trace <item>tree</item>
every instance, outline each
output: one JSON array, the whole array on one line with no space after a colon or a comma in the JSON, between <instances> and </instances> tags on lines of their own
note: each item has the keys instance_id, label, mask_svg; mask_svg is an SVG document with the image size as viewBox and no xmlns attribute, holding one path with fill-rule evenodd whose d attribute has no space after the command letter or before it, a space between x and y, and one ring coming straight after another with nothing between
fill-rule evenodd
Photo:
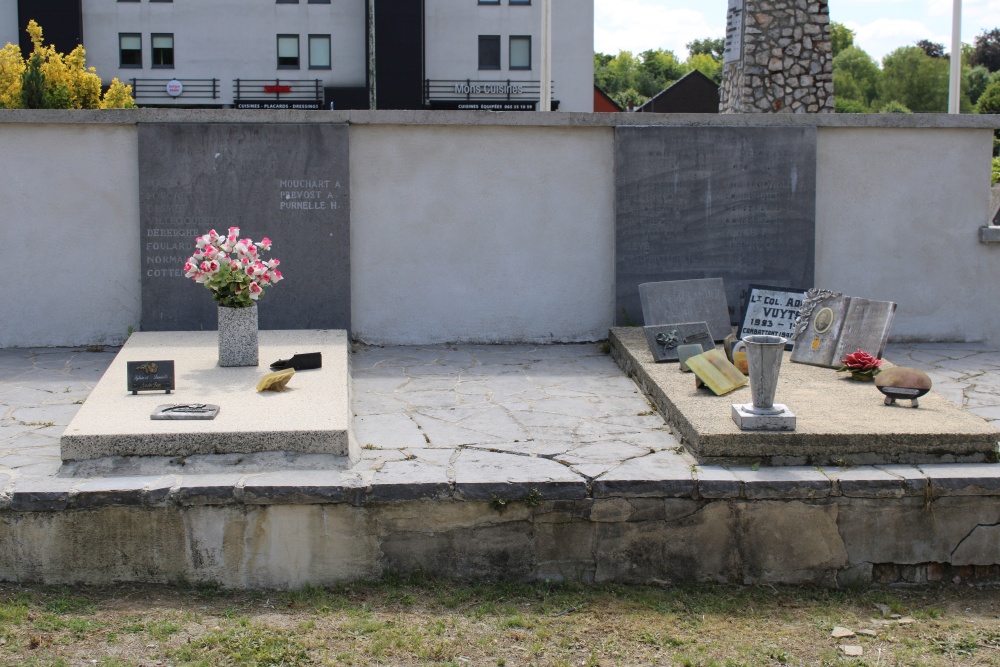
<instances>
[{"instance_id":1,"label":"tree","mask_svg":"<svg viewBox=\"0 0 1000 667\"><path fill-rule=\"evenodd\" d=\"M947 60L929 57L920 47L899 47L883 59L882 83L879 98L884 102L896 101L915 112L946 112L948 107L948 98L949 64ZM971 112L972 108L967 96L963 93L961 103L962 111Z\"/></svg>"},{"instance_id":2,"label":"tree","mask_svg":"<svg viewBox=\"0 0 1000 667\"><path fill-rule=\"evenodd\" d=\"M689 71L676 57L672 51L660 49L643 51L640 55L642 61L639 65L637 90L646 97L652 97L685 74Z\"/></svg>"},{"instance_id":3,"label":"tree","mask_svg":"<svg viewBox=\"0 0 1000 667\"><path fill-rule=\"evenodd\" d=\"M606 56L602 53L595 57L595 84L602 90L614 99L616 94L630 89L636 89L638 84L638 75L639 59L632 55L631 51L621 51L615 56ZM599 60L602 64L598 65Z\"/></svg>"},{"instance_id":4,"label":"tree","mask_svg":"<svg viewBox=\"0 0 1000 667\"><path fill-rule=\"evenodd\" d=\"M856 99L842 98L839 93L835 93L835 113L871 113L871 109L862 102Z\"/></svg>"},{"instance_id":5,"label":"tree","mask_svg":"<svg viewBox=\"0 0 1000 667\"><path fill-rule=\"evenodd\" d=\"M689 71L690 67L678 61L675 55L669 50L656 49L645 51L637 57L628 51L622 51L613 57L595 53L595 67L594 80L596 85L622 106L641 104Z\"/></svg>"},{"instance_id":6,"label":"tree","mask_svg":"<svg viewBox=\"0 0 1000 667\"><path fill-rule=\"evenodd\" d=\"M983 114L1000 114L1000 80L990 84L978 99L978 113Z\"/></svg>"},{"instance_id":7,"label":"tree","mask_svg":"<svg viewBox=\"0 0 1000 667\"><path fill-rule=\"evenodd\" d=\"M616 104L623 109L628 109L640 106L648 100L648 97L642 95L634 89L628 89L611 95Z\"/></svg>"},{"instance_id":8,"label":"tree","mask_svg":"<svg viewBox=\"0 0 1000 667\"><path fill-rule=\"evenodd\" d=\"M45 79L42 69L42 57L37 53L33 53L22 76L21 87L22 108L29 109L41 109L46 108Z\"/></svg>"},{"instance_id":9,"label":"tree","mask_svg":"<svg viewBox=\"0 0 1000 667\"><path fill-rule=\"evenodd\" d=\"M32 41L33 49L27 60L22 60L19 47L9 44L0 50L0 108L96 109L107 108L112 104L119 106L134 106L130 89L126 100L117 90L111 102L101 100L101 82L94 68L85 66L85 51L82 46L77 46L68 56L58 52L53 45L44 45L41 27L34 20L28 22L27 31Z\"/></svg>"},{"instance_id":10,"label":"tree","mask_svg":"<svg viewBox=\"0 0 1000 667\"><path fill-rule=\"evenodd\" d=\"M986 67L991 72L995 72L1000 71L1000 28L995 28L989 31L984 30L982 34L978 36L974 39L974 48L972 54L969 60L969 64L974 66L979 65Z\"/></svg>"},{"instance_id":11,"label":"tree","mask_svg":"<svg viewBox=\"0 0 1000 667\"><path fill-rule=\"evenodd\" d=\"M855 32L839 22L832 21L830 24L830 30L831 44L833 57L835 57L842 51L854 45Z\"/></svg>"},{"instance_id":12,"label":"tree","mask_svg":"<svg viewBox=\"0 0 1000 667\"><path fill-rule=\"evenodd\" d=\"M926 39L916 41L916 46L924 51L926 55L932 58L944 58L945 54L944 52L945 48L943 44L933 42Z\"/></svg>"},{"instance_id":13,"label":"tree","mask_svg":"<svg viewBox=\"0 0 1000 667\"><path fill-rule=\"evenodd\" d=\"M910 109L898 101L892 100L880 106L877 113L888 113L911 114L912 112Z\"/></svg>"},{"instance_id":14,"label":"tree","mask_svg":"<svg viewBox=\"0 0 1000 667\"><path fill-rule=\"evenodd\" d=\"M724 38L706 38L704 39L696 39L686 44L686 48L688 49L690 56L703 54L713 56L715 60L721 61L724 56L725 41Z\"/></svg>"},{"instance_id":15,"label":"tree","mask_svg":"<svg viewBox=\"0 0 1000 667\"><path fill-rule=\"evenodd\" d=\"M717 84L721 84L722 72L722 61L707 53L700 53L691 55L684 64L689 71L695 70L699 71Z\"/></svg>"},{"instance_id":16,"label":"tree","mask_svg":"<svg viewBox=\"0 0 1000 667\"><path fill-rule=\"evenodd\" d=\"M855 46L850 46L840 52L833 60L835 100L843 98L857 100L869 108L877 97L882 76L882 72L872 57L863 50Z\"/></svg>"},{"instance_id":17,"label":"tree","mask_svg":"<svg viewBox=\"0 0 1000 667\"><path fill-rule=\"evenodd\" d=\"M963 68L963 74L962 89L967 93L971 103L976 104L984 91L991 81L991 76L988 70L982 66L978 66L970 68Z\"/></svg>"}]
</instances>

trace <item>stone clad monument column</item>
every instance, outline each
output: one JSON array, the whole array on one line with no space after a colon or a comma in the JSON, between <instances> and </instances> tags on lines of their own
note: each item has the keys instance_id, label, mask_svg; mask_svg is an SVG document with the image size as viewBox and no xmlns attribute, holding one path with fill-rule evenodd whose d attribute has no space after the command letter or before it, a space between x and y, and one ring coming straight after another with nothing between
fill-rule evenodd
<instances>
[{"instance_id":1,"label":"stone clad monument column","mask_svg":"<svg viewBox=\"0 0 1000 667\"><path fill-rule=\"evenodd\" d=\"M827 0L729 0L722 85L720 91L720 113L832 113L834 109L832 58Z\"/></svg>"}]
</instances>

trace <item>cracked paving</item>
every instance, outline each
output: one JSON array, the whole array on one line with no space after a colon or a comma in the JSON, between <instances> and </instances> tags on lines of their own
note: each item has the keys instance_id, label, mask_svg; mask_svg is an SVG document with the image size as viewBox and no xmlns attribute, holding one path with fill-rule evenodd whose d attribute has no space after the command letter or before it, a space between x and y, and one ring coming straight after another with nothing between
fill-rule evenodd
<instances>
[{"instance_id":1,"label":"cracked paving","mask_svg":"<svg viewBox=\"0 0 1000 667\"><path fill-rule=\"evenodd\" d=\"M593 344L548 346L509 345L505 346L452 345L397 348L361 348L352 355L353 396L356 436L362 447L362 467L394 475L392 468L405 465L412 474L415 461L445 469L449 482L462 485L462 471L485 465L500 470L531 467L534 478L555 481L571 473L590 481L633 459L661 451L684 467L695 464L660 416L654 412L634 383L623 375L611 359ZM450 457L427 458L428 450L453 450Z\"/></svg>"}]
</instances>

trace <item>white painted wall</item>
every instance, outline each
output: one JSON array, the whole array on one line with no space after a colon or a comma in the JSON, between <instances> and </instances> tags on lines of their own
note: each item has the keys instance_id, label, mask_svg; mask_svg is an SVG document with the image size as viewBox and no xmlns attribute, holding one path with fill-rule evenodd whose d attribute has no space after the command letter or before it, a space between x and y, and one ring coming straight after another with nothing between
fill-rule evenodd
<instances>
[{"instance_id":1,"label":"white painted wall","mask_svg":"<svg viewBox=\"0 0 1000 667\"><path fill-rule=\"evenodd\" d=\"M425 50L425 75L428 79L488 81L523 80L539 81L541 67L541 3L537 0L529 5L511 5L505 0L497 5L480 5L474 0L425 0L426 33ZM559 111L593 111L593 2L576 0L552 0L552 77L555 93L553 98L560 101ZM499 35L501 39L501 69L479 71L478 66L478 39L479 35ZM513 36L531 35L531 70L509 70L509 38Z\"/></svg>"},{"instance_id":2,"label":"white painted wall","mask_svg":"<svg viewBox=\"0 0 1000 667\"><path fill-rule=\"evenodd\" d=\"M18 0L0 0L0 48L9 43L17 45L19 40L21 28L18 27Z\"/></svg>"},{"instance_id":3,"label":"white painted wall","mask_svg":"<svg viewBox=\"0 0 1000 667\"><path fill-rule=\"evenodd\" d=\"M82 0L88 65L95 66L105 83L116 77L123 81L134 78L220 79L221 104L232 104L234 79L261 79L322 80L324 86L364 86L367 57L365 42L365 0L336 0L328 4L278 4L273 0L188 0L182 2L109 2L105 0ZM143 69L119 67L119 33L142 33ZM171 69L152 68L151 33L174 33L175 66ZM297 34L300 38L300 66L299 70L277 69L277 34ZM308 38L310 34L331 34L331 69L309 69ZM186 98L182 95L174 101L178 104L205 104L212 100ZM169 103L170 98L150 100L159 105Z\"/></svg>"},{"instance_id":4,"label":"white painted wall","mask_svg":"<svg viewBox=\"0 0 1000 667\"><path fill-rule=\"evenodd\" d=\"M0 347L59 346L98 343L118 343L125 338L129 324L138 327L140 317L138 151L136 127L129 125L0 125L0 162L17 167L8 169L0 187L0 226L4 240L0 247L0 266L4 267L3 288L0 292Z\"/></svg>"},{"instance_id":5,"label":"white painted wall","mask_svg":"<svg viewBox=\"0 0 1000 667\"><path fill-rule=\"evenodd\" d=\"M518 127L353 126L351 136L352 248L352 319L355 336L367 342L416 344L434 341L522 341L541 342L595 340L605 338L614 310L614 235L613 132L611 128L585 129Z\"/></svg>"},{"instance_id":6,"label":"white painted wall","mask_svg":"<svg viewBox=\"0 0 1000 667\"><path fill-rule=\"evenodd\" d=\"M533 114L482 114L481 124L427 124L428 119L455 117L431 112L363 112L351 126L352 292L354 336L370 342L406 344L451 341L569 341L601 339L612 322L614 297L614 120L591 115ZM893 334L895 340L985 341L1000 345L1000 310L995 305L1000 276L1000 245L979 243L978 228L987 223L991 129L914 127L830 127L823 124L848 121L832 117L818 127L816 285L850 294L899 303ZM0 180L0 264L6 272L0 292L0 347L118 343L140 318L138 166L135 116L158 122L203 119L214 112L140 111L130 112L50 112L0 111L0 159L18 166ZM347 112L291 112L266 119L351 118ZM552 126L521 124L525 118L542 118ZM216 122L231 122L231 112L215 112Z\"/></svg>"},{"instance_id":7,"label":"white painted wall","mask_svg":"<svg viewBox=\"0 0 1000 667\"><path fill-rule=\"evenodd\" d=\"M965 341L1000 340L1000 308L996 299L1000 282L1000 246L980 244L977 230L987 222L989 203L989 166L992 142L991 130L822 128L818 131L816 285L853 295L896 302L898 306L892 332L893 340Z\"/></svg>"}]
</instances>

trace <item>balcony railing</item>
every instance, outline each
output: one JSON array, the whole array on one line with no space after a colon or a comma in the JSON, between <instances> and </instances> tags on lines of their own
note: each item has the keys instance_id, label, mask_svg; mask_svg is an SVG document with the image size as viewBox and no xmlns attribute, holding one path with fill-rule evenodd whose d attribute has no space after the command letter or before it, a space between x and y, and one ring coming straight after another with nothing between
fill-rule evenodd
<instances>
[{"instance_id":1,"label":"balcony railing","mask_svg":"<svg viewBox=\"0 0 1000 667\"><path fill-rule=\"evenodd\" d=\"M131 82L133 98L140 101L144 100L165 98L176 99L186 98L219 99L219 79L169 79L165 78L149 79L132 78ZM181 92L175 95L168 91L168 84L174 81L179 81L182 87Z\"/></svg>"},{"instance_id":2,"label":"balcony railing","mask_svg":"<svg viewBox=\"0 0 1000 667\"><path fill-rule=\"evenodd\" d=\"M319 109L323 105L324 93L321 79L298 80L276 79L262 80L234 79L234 108L255 109L266 108Z\"/></svg>"}]
</instances>

